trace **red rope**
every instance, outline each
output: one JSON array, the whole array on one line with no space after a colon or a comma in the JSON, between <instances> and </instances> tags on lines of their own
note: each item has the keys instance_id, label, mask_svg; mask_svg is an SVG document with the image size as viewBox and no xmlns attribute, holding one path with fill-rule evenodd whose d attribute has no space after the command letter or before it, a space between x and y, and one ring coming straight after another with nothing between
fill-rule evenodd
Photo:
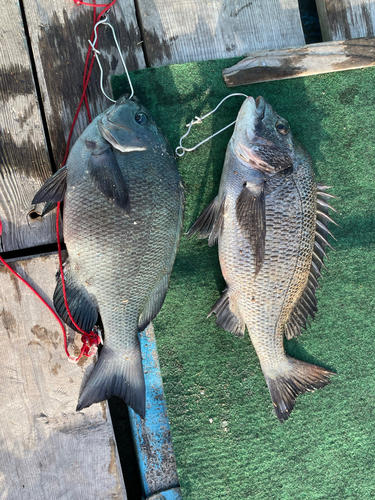
<instances>
[{"instance_id":1,"label":"red rope","mask_svg":"<svg viewBox=\"0 0 375 500\"><path fill-rule=\"evenodd\" d=\"M80 353L78 357L71 356L68 350L66 332L63 323L57 314L41 296L37 291L32 288L30 284L8 265L0 254L0 261L3 265L26 285L42 302L50 311L54 316L60 325L63 332L64 344L65 351L69 360L76 362L84 355L90 357L96 353L98 344L101 342L100 336L94 331L86 332L77 325L72 316L67 301L63 264L62 266L61 245L59 235L59 224L60 202L57 203L56 228L60 270L65 306L69 317L73 324L82 334L81 338L83 343ZM94 60L92 56L89 64L92 48L90 44L86 57L83 78L83 89L79 104L72 123L67 142L66 152L63 159L62 166L65 165L69 151L72 134L83 102L84 101L89 122L92 122L86 93L87 87L91 76ZM79 0L74 0L77 5L81 5L93 7L93 28L90 40L93 41L95 34L94 27L98 20L115 4L116 0L108 4L100 4L83 2ZM103 7L105 8L96 16L96 8ZM2 233L2 224L0 219L0 237ZM97 48L97 41L94 47Z\"/></svg>"},{"instance_id":2,"label":"red rope","mask_svg":"<svg viewBox=\"0 0 375 500\"><path fill-rule=\"evenodd\" d=\"M74 0L74 2L78 5L82 5L90 7L95 7L93 8L100 7L108 7L108 4L95 4L79 1L81 0ZM113 1L112 4L114 3Z\"/></svg>"}]
</instances>

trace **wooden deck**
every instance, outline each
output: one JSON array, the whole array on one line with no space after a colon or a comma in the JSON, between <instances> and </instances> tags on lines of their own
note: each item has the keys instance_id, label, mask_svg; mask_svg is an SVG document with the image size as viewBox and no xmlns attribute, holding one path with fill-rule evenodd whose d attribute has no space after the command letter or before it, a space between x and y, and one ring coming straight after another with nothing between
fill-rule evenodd
<instances>
[{"instance_id":1,"label":"wooden deck","mask_svg":"<svg viewBox=\"0 0 375 500\"><path fill-rule=\"evenodd\" d=\"M0 264L0 349L3 357L1 367L0 495L1 499L58 499L127 498L107 405L103 402L77 414L74 409L84 369L91 363L86 360L74 366L66 361L61 336L53 316ZM55 213L40 218L42 207L30 204L34 194L49 176L61 166L70 127L80 98L85 58L92 27L92 8L74 4L74 0L4 0L1 7L0 26L0 92L2 100L0 115L0 217L3 227L0 243L0 251L10 256L22 248L30 257L11 264L51 302L57 266L56 253L35 256L35 248L56 243ZM304 38L297 0L269 0L261 2L228 2L221 0L180 2L173 0L118 0L108 16L116 31L123 55L130 71L159 65L246 55L250 52L304 46ZM317 0L324 41L347 39L374 35L375 12L365 2L331 1ZM110 75L124 73L109 28L100 27L100 52L105 74L105 88L110 93ZM89 108L94 117L110 104L100 91L98 70L95 64L88 92ZM81 111L73 136L73 143L88 124L85 112Z\"/></svg>"}]
</instances>

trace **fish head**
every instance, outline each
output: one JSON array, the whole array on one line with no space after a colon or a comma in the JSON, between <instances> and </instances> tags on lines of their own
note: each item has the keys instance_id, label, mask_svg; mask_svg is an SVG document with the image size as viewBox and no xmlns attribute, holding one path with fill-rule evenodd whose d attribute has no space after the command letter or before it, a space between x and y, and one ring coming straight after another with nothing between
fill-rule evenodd
<instances>
[{"instance_id":1,"label":"fish head","mask_svg":"<svg viewBox=\"0 0 375 500\"><path fill-rule=\"evenodd\" d=\"M255 100L251 96L246 98L238 114L234 131L232 138L234 151L239 158L244 161L251 164L252 167L272 175L293 167L294 161L294 152L296 148L296 140L294 139L287 120L278 115L271 106L264 98L260 96Z\"/></svg>"},{"instance_id":2,"label":"fish head","mask_svg":"<svg viewBox=\"0 0 375 500\"><path fill-rule=\"evenodd\" d=\"M139 103L138 99L134 97L130 99L126 96L122 96L116 103L104 112L98 122L99 131L104 139L108 142L117 150L123 153L128 153L136 151L143 151L155 147L160 141L164 137L163 133L156 123L149 111Z\"/></svg>"}]
</instances>

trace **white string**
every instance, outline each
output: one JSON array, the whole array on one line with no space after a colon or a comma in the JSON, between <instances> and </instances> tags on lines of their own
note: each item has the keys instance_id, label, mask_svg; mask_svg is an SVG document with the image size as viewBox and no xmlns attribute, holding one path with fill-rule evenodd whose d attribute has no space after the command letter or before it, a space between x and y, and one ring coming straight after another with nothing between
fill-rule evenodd
<instances>
[{"instance_id":1,"label":"white string","mask_svg":"<svg viewBox=\"0 0 375 500\"><path fill-rule=\"evenodd\" d=\"M236 120L202 141L193 147L191 148L185 148L182 144L182 140L188 136L193 125L201 123L206 118L215 112L221 105L225 100L231 97L236 96L240 96L249 97L245 94L241 93L233 93L223 98L221 102L211 111L205 115L201 117L197 117L185 126L188 127L188 131L180 138L179 145L175 150L177 156L181 157L186 153L184 152L189 152L193 151L201 145L214 137L230 127L236 123Z\"/></svg>"},{"instance_id":2,"label":"white string","mask_svg":"<svg viewBox=\"0 0 375 500\"><path fill-rule=\"evenodd\" d=\"M93 42L88 41L91 46L93 51L100 69L100 85L102 92L106 98L112 102L117 102L109 97L104 90L103 83L103 71L102 66L99 59L100 51L95 48L96 41L98 36L97 29L100 24L106 25L110 27L112 31L113 37L118 51L131 89L131 93L128 99L132 98L134 94L134 90L131 81L127 68L126 64L123 58L119 44L113 26L107 22L107 16L97 22L94 27L95 36Z\"/></svg>"}]
</instances>

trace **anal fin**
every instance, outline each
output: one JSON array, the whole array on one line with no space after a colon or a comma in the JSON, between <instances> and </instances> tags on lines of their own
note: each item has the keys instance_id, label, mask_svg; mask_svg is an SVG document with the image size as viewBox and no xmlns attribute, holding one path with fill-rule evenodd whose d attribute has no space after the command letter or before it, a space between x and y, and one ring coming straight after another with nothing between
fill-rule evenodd
<instances>
[{"instance_id":1,"label":"anal fin","mask_svg":"<svg viewBox=\"0 0 375 500\"><path fill-rule=\"evenodd\" d=\"M234 312L234 305L231 301L230 294L227 288L216 302L208 315L208 317L215 313L216 317L216 324L221 327L225 330L231 332L236 336L240 337L244 337L245 324L241 318L238 313Z\"/></svg>"}]
</instances>

